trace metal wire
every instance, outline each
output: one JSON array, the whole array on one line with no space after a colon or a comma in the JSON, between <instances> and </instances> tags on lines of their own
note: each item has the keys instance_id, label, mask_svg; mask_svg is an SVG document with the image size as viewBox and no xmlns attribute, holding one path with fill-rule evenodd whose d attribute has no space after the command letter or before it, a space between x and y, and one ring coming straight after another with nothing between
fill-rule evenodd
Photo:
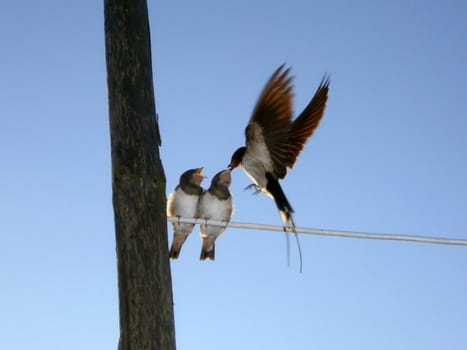
<instances>
[{"instance_id":1,"label":"metal wire","mask_svg":"<svg viewBox=\"0 0 467 350\"><path fill-rule=\"evenodd\" d=\"M319 229L296 227L296 233L327 236L366 239L383 240L404 241L422 243L440 244L449 245L460 245L467 246L467 239L445 238L413 235L393 234L370 233L347 231ZM177 222L197 224L207 224L209 225L243 229L250 229L268 231L275 231L284 232L284 228L279 225L274 225L238 222L228 222L201 219L189 218L168 217L168 222ZM290 229L288 232L292 232Z\"/></svg>"}]
</instances>

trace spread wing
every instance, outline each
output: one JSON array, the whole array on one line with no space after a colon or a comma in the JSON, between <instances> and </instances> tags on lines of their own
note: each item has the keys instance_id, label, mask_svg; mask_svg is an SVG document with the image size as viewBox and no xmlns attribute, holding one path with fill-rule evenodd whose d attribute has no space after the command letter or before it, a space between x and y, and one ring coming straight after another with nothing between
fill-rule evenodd
<instances>
[{"instance_id":1,"label":"spread wing","mask_svg":"<svg viewBox=\"0 0 467 350\"><path fill-rule=\"evenodd\" d=\"M288 148L289 152L287 160L287 166L291 169L309 137L313 134L323 116L328 96L329 84L330 82L328 77L324 77L313 97L301 114L295 119L291 127L290 134L288 140Z\"/></svg>"},{"instance_id":2,"label":"spread wing","mask_svg":"<svg viewBox=\"0 0 467 350\"><path fill-rule=\"evenodd\" d=\"M289 132L291 127L292 103L293 96L292 91L292 77L289 76L289 69L283 70L284 65L281 65L274 73L268 82L259 98L249 123L245 131L246 136L247 150L257 158L263 162L267 170L270 171L275 178L283 178L286 174L286 167L289 155L288 148L288 144Z\"/></svg>"}]
</instances>

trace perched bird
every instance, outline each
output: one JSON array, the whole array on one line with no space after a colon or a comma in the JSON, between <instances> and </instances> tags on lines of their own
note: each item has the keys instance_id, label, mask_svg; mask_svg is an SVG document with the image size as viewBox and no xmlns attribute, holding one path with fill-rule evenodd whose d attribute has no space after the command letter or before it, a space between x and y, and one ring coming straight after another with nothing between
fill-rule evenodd
<instances>
[{"instance_id":1,"label":"perched bird","mask_svg":"<svg viewBox=\"0 0 467 350\"><path fill-rule=\"evenodd\" d=\"M292 168L305 143L317 127L323 115L328 97L329 78L324 77L312 99L300 115L292 122L292 79L289 75L290 68L285 70L282 64L274 73L264 88L261 94L245 131L246 139L246 146L238 148L233 154L228 168L233 169L240 165L253 182L252 186L269 196L274 200L279 211L286 231L287 224L295 233L295 226L292 216L293 210L278 181L286 176L287 168Z\"/></svg>"},{"instance_id":2,"label":"perched bird","mask_svg":"<svg viewBox=\"0 0 467 350\"><path fill-rule=\"evenodd\" d=\"M197 209L199 198L203 191L201 184L202 180L205 178L202 174L203 168L190 169L184 172L180 178L179 183L169 196L167 203L167 216L171 216L192 218L196 217ZM180 251L183 244L188 236L193 230L194 224L175 222L173 222L174 237L169 254L170 258L175 259L179 257Z\"/></svg>"},{"instance_id":3,"label":"perched bird","mask_svg":"<svg viewBox=\"0 0 467 350\"><path fill-rule=\"evenodd\" d=\"M229 190L229 187L231 183L231 172L229 168L220 172L215 175L208 190L204 191L200 198L198 205L198 218L203 219L209 219L219 221L224 221L228 222L231 218L233 211L232 197ZM200 224L200 231L202 242L202 247L200 256L200 260L204 260L208 258L214 261L215 257L215 240L225 231L225 227L204 224Z\"/></svg>"}]
</instances>

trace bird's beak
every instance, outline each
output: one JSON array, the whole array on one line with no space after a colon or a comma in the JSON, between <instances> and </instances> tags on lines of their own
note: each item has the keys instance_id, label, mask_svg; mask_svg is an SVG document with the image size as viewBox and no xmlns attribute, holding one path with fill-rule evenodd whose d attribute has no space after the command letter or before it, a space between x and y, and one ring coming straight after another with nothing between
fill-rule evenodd
<instances>
[{"instance_id":1,"label":"bird's beak","mask_svg":"<svg viewBox=\"0 0 467 350\"><path fill-rule=\"evenodd\" d=\"M196 174L201 175L202 178L205 179L208 177L202 175L202 174L204 167L201 167L196 169Z\"/></svg>"}]
</instances>

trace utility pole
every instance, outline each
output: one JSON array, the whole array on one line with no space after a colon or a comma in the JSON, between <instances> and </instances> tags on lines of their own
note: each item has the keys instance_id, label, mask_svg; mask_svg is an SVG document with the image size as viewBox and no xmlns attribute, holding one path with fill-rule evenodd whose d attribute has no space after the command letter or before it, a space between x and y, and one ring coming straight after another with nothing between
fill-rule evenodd
<instances>
[{"instance_id":1,"label":"utility pole","mask_svg":"<svg viewBox=\"0 0 467 350\"><path fill-rule=\"evenodd\" d=\"M156 116L152 72L150 37L147 0L104 0L105 30L105 39L111 146L112 180L113 203L115 224L118 278L120 329L119 350L147 350L154 349L175 350L175 338L172 285L168 251L166 211L166 181L159 153L160 137Z\"/></svg>"}]
</instances>

